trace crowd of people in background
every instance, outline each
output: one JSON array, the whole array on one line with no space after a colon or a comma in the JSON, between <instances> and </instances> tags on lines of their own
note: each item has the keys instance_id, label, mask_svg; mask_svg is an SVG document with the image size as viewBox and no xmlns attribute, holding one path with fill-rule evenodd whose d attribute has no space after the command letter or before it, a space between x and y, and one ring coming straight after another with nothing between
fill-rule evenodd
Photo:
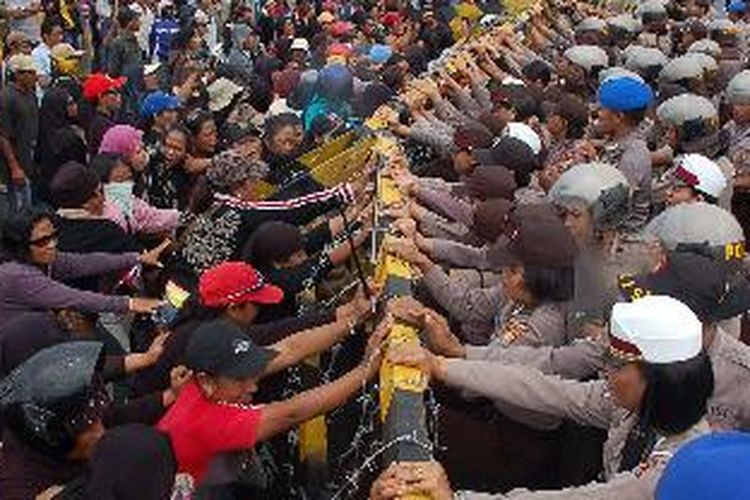
<instances>
[{"instance_id":1,"label":"crowd of people in background","mask_svg":"<svg viewBox=\"0 0 750 500\"><path fill-rule=\"evenodd\" d=\"M268 0L260 3L241 0L6 0L0 3L3 39L0 98L0 428L1 432L0 499L342 498L334 460L351 442L357 415L342 424L333 417L375 378L383 361L420 368L439 404L433 461L389 463L349 496L384 500L422 495L436 499L727 499L747 496L750 416L750 299L745 242L750 226L750 9L742 0L713 5L709 0L577 1ZM360 138L377 135L396 145L373 154L353 177L328 183L303 158L347 134ZM414 272L413 297L390 297L363 276L366 243L386 230L380 250L407 262ZM329 469L311 480L289 445L300 425L322 415L329 419ZM419 328L422 343L391 345L385 340L395 321ZM373 183L391 178L404 203L382 208Z\"/></svg>"}]
</instances>

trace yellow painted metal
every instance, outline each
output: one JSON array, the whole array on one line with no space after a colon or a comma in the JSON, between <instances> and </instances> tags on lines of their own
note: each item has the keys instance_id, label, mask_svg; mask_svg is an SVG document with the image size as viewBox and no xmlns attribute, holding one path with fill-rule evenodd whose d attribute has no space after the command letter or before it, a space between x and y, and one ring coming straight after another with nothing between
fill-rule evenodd
<instances>
[{"instance_id":1,"label":"yellow painted metal","mask_svg":"<svg viewBox=\"0 0 750 500\"><path fill-rule=\"evenodd\" d=\"M299 431L299 446L300 458L302 462L311 461L325 463L327 459L327 428L325 416L319 416L301 424Z\"/></svg>"},{"instance_id":2,"label":"yellow painted metal","mask_svg":"<svg viewBox=\"0 0 750 500\"><path fill-rule=\"evenodd\" d=\"M350 131L322 145L303 155L299 158L299 162L311 169L313 169L340 154L352 145L355 139L355 131Z\"/></svg>"},{"instance_id":3,"label":"yellow painted metal","mask_svg":"<svg viewBox=\"0 0 750 500\"><path fill-rule=\"evenodd\" d=\"M420 393L426 389L427 383L427 377L420 369L406 366L396 365L384 360L381 367L380 376L380 400L381 420L385 421L389 411L393 393L398 390ZM398 323L393 326L388 336L388 342L389 348L402 343L419 343L418 331L409 325Z\"/></svg>"},{"instance_id":4,"label":"yellow painted metal","mask_svg":"<svg viewBox=\"0 0 750 500\"><path fill-rule=\"evenodd\" d=\"M264 181L261 181L256 184L253 189L254 195L256 199L266 199L274 193L276 189L273 185Z\"/></svg>"},{"instance_id":5,"label":"yellow painted metal","mask_svg":"<svg viewBox=\"0 0 750 500\"><path fill-rule=\"evenodd\" d=\"M311 172L313 178L325 187L332 187L348 180L354 177L362 171L376 141L375 137L369 137L359 140L347 149L326 161L316 166Z\"/></svg>"},{"instance_id":6,"label":"yellow painted metal","mask_svg":"<svg viewBox=\"0 0 750 500\"><path fill-rule=\"evenodd\" d=\"M391 179L387 177L383 177L380 182L378 195L381 203L386 206L391 206L396 205L402 202L403 198L395 182Z\"/></svg>"}]
</instances>

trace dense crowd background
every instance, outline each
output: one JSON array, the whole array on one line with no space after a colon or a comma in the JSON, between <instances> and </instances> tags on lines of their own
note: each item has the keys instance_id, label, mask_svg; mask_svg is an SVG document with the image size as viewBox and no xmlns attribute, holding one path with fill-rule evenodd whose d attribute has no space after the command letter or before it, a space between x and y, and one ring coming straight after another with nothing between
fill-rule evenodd
<instances>
[{"instance_id":1,"label":"dense crowd background","mask_svg":"<svg viewBox=\"0 0 750 500\"><path fill-rule=\"evenodd\" d=\"M750 306L745 241L750 225L750 9L740 0L721 5L704 0L577 2L342 0L255 3L211 0L60 1L6 0L0 3L4 34L0 112L0 213L3 257L0 266L0 397L2 433L1 499L369 498L381 500L420 494L436 498L725 499L746 497L750 417L750 365L746 313ZM429 453L435 461L383 463L380 453L394 444L377 442L362 450L365 415L382 361L418 367L432 385ZM348 136L353 148L373 146L372 135L382 140L355 176L312 170L306 156ZM391 297L364 276L376 247L412 266L414 297ZM329 448L321 464L300 455L298 426L325 415ZM421 331L422 345L384 341L395 322L409 323ZM405 202L385 207L375 194L376 180L390 179Z\"/></svg>"}]
</instances>

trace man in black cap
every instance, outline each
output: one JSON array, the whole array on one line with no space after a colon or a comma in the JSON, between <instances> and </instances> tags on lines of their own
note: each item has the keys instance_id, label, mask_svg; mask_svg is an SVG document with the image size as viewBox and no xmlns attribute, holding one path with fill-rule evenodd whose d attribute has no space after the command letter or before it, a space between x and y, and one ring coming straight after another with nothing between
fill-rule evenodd
<instances>
[{"instance_id":1,"label":"man in black cap","mask_svg":"<svg viewBox=\"0 0 750 500\"><path fill-rule=\"evenodd\" d=\"M171 437L180 472L189 473L199 485L205 477L211 460L222 453L252 448L258 441L264 441L313 417L326 413L342 403L367 380L375 375L379 368L379 346L390 327L384 322L370 338L363 361L349 373L329 384L306 391L290 399L259 406L252 406L252 398L260 378L287 368L284 358L274 350L258 346L237 326L220 319L203 325L194 332L186 352L187 365L193 372L195 378L182 389L177 402L157 426Z\"/></svg>"}]
</instances>

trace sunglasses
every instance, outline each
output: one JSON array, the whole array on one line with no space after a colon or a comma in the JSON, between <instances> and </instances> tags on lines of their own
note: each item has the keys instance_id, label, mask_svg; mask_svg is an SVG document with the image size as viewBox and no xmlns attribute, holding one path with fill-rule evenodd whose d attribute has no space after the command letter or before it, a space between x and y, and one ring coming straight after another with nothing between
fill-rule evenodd
<instances>
[{"instance_id":1,"label":"sunglasses","mask_svg":"<svg viewBox=\"0 0 750 500\"><path fill-rule=\"evenodd\" d=\"M57 240L57 231L30 241L30 245L38 247L44 247L49 246L52 242Z\"/></svg>"}]
</instances>

